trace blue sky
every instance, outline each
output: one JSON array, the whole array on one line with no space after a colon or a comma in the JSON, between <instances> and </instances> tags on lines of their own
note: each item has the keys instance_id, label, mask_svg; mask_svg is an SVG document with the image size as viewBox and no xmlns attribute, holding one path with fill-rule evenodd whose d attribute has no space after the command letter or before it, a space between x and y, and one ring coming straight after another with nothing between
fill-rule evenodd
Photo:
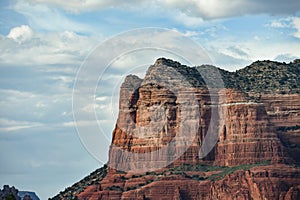
<instances>
[{"instance_id":1,"label":"blue sky","mask_svg":"<svg viewBox=\"0 0 300 200\"><path fill-rule=\"evenodd\" d=\"M106 162L110 137L115 121L115 117L106 117L114 108L108 104L113 99L110 95L97 96L97 108L102 109L99 118L105 122L104 129L106 136L101 139L101 162L93 157L81 143L76 130L72 110L72 92L77 72L87 56L104 40L122 32L137 28L152 27L166 28L180 33L190 38L203 47L215 65L231 71L241 68L257 60L264 60L268 59L288 62L300 57L300 1L296 0L279 1L237 0L188 1L166 0L141 1L93 0L82 1L78 0L69 1L49 0L5 0L0 2L0 123L0 160L1 164L0 179L0 185L7 184L14 185L23 190L34 190L43 200L54 195L66 187L77 181ZM119 60L118 66L136 64L133 60L123 58ZM108 86L107 91L116 91L122 79L118 83ZM116 67L115 76L119 72L124 75L124 71ZM89 122L85 121L82 126L89 126Z\"/></svg>"}]
</instances>

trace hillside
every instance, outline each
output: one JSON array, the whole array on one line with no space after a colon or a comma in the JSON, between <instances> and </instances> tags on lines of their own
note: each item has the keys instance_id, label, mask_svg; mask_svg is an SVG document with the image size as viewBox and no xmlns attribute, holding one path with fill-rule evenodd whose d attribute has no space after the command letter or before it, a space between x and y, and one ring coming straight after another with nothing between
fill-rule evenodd
<instances>
[{"instance_id":1,"label":"hillside","mask_svg":"<svg viewBox=\"0 0 300 200\"><path fill-rule=\"evenodd\" d=\"M64 199L73 200L77 199L77 195L84 191L87 187L91 185L96 184L99 182L106 176L107 172L107 165L104 165L104 166L98 169L97 169L89 175L85 177L81 180L69 187L55 196L51 198L48 199L51 200L57 200Z\"/></svg>"}]
</instances>

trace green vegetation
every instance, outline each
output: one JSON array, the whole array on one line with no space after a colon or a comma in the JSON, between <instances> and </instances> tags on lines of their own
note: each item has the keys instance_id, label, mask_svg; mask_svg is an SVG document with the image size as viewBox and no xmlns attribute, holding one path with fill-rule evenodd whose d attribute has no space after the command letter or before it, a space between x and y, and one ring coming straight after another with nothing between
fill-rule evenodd
<instances>
[{"instance_id":1,"label":"green vegetation","mask_svg":"<svg viewBox=\"0 0 300 200\"><path fill-rule=\"evenodd\" d=\"M237 166L230 167L222 166L218 166L202 164L194 165L189 164L185 164L169 169L166 170L162 172L147 172L144 174L137 175L133 175L132 178L138 178L149 175L155 175L157 176L162 175L166 176L166 175L169 171L170 175L179 175L184 177L188 179L191 179L199 181L208 180L214 181L219 180L225 177L226 175L234 173L235 171L242 170L248 170L253 167L270 165L270 160L267 160L262 162L254 164L241 165ZM141 187L156 181L160 180L160 177L156 177L158 178L153 180L148 180L144 183L140 183L137 185L127 188L127 190L133 190ZM185 172L216 172L216 173L209 176L202 176L197 174L189 175Z\"/></svg>"},{"instance_id":2,"label":"green vegetation","mask_svg":"<svg viewBox=\"0 0 300 200\"><path fill-rule=\"evenodd\" d=\"M96 170L89 175L84 178L78 182L67 188L66 189L55 196L51 198L48 199L51 200L58 200L62 199L71 200L75 200L77 199L76 195L83 191L86 188L91 185L99 183L107 174L107 165L104 165L104 166Z\"/></svg>"},{"instance_id":3,"label":"green vegetation","mask_svg":"<svg viewBox=\"0 0 300 200\"><path fill-rule=\"evenodd\" d=\"M16 199L12 193L6 197L4 197L4 200L16 200Z\"/></svg>"},{"instance_id":4,"label":"green vegetation","mask_svg":"<svg viewBox=\"0 0 300 200\"><path fill-rule=\"evenodd\" d=\"M121 170L117 170L116 173L119 174L126 174L126 172Z\"/></svg>"},{"instance_id":5,"label":"green vegetation","mask_svg":"<svg viewBox=\"0 0 300 200\"><path fill-rule=\"evenodd\" d=\"M146 175L156 175L156 173L154 172L146 172Z\"/></svg>"},{"instance_id":6,"label":"green vegetation","mask_svg":"<svg viewBox=\"0 0 300 200\"><path fill-rule=\"evenodd\" d=\"M191 178L194 180L203 181L201 180L206 180L206 178L202 176L200 176L196 174L194 174L194 176L193 174Z\"/></svg>"},{"instance_id":7,"label":"green vegetation","mask_svg":"<svg viewBox=\"0 0 300 200\"><path fill-rule=\"evenodd\" d=\"M107 190L112 190L119 191L123 191L123 188L122 188L118 186L113 185L113 186L108 187Z\"/></svg>"},{"instance_id":8,"label":"green vegetation","mask_svg":"<svg viewBox=\"0 0 300 200\"><path fill-rule=\"evenodd\" d=\"M219 180L225 177L226 175L234 173L235 171L242 170L248 170L253 167L262 166L270 165L270 160L267 160L262 162L254 164L241 165L235 166L228 168L226 168L221 172L217 174L214 174L207 178L209 180L213 180L211 181L218 180Z\"/></svg>"},{"instance_id":9,"label":"green vegetation","mask_svg":"<svg viewBox=\"0 0 300 200\"><path fill-rule=\"evenodd\" d=\"M249 93L249 100L259 101L259 96L256 94L265 93L276 93L281 94L300 93L300 81L299 77L300 71L299 63L298 61L290 63L289 64L271 61L257 61L246 67L235 72L230 72L217 68L219 72L222 77L225 88L235 88L242 91ZM203 70L210 69L214 66L203 65L196 68ZM214 74L210 74L208 70L207 72L212 78ZM218 87L216 84L214 87Z\"/></svg>"},{"instance_id":10,"label":"green vegetation","mask_svg":"<svg viewBox=\"0 0 300 200\"><path fill-rule=\"evenodd\" d=\"M144 176L143 174L135 175L136 174L132 175L132 178L138 178Z\"/></svg>"},{"instance_id":11,"label":"green vegetation","mask_svg":"<svg viewBox=\"0 0 300 200\"><path fill-rule=\"evenodd\" d=\"M278 126L277 131L284 131L282 132L290 131L299 130L300 129L300 125L295 125L297 126L286 127L284 127L282 126L283 127L279 127Z\"/></svg>"},{"instance_id":12,"label":"green vegetation","mask_svg":"<svg viewBox=\"0 0 300 200\"><path fill-rule=\"evenodd\" d=\"M128 187L126 191L133 190L134 190L138 188L137 186L131 186L133 187Z\"/></svg>"},{"instance_id":13,"label":"green vegetation","mask_svg":"<svg viewBox=\"0 0 300 200\"><path fill-rule=\"evenodd\" d=\"M223 166L218 166L202 164L193 165L189 164L183 164L183 165L176 167L170 170L175 171L203 171L201 172L216 171L221 170L227 167Z\"/></svg>"},{"instance_id":14,"label":"green vegetation","mask_svg":"<svg viewBox=\"0 0 300 200\"><path fill-rule=\"evenodd\" d=\"M299 63L295 62L289 64L271 61L257 61L246 67L242 69L235 72L236 76L238 76L231 80L234 82L233 86L242 89L247 92L254 93L277 93L281 94L298 93L300 92L299 87L300 89L300 80L298 76L300 72Z\"/></svg>"}]
</instances>

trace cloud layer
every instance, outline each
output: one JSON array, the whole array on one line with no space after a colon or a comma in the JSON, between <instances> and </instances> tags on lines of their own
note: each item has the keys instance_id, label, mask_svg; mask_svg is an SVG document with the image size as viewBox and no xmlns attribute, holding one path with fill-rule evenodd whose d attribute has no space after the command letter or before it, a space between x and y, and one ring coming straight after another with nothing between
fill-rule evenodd
<instances>
[{"instance_id":1,"label":"cloud layer","mask_svg":"<svg viewBox=\"0 0 300 200\"><path fill-rule=\"evenodd\" d=\"M54 32L46 33L35 33L32 28L27 25L22 25L17 27L12 28L7 36L0 36L1 40L0 47L1 56L0 54L0 63L4 64L8 64L15 65L19 63L30 66L40 64L40 65L63 64L73 64L80 65L81 62L88 53L96 44L100 39L100 38L79 35L71 31Z\"/></svg>"},{"instance_id":2,"label":"cloud layer","mask_svg":"<svg viewBox=\"0 0 300 200\"><path fill-rule=\"evenodd\" d=\"M300 1L296 0L288 0L284 1L280 0L267 0L263 1L259 0L209 0L211 1L203 0L162 0L140 1L135 0L133 1L107 0L87 0L83 1L79 0L68 1L50 0L30 0L30 2L35 4L44 3L57 6L69 11L76 12L83 12L98 9L112 7L120 7L133 8L139 6L155 6L162 7L167 10L170 9L179 10L189 16L199 17L204 19L225 18L229 17L236 16L267 13L268 14L287 14L298 12L300 9Z\"/></svg>"}]
</instances>

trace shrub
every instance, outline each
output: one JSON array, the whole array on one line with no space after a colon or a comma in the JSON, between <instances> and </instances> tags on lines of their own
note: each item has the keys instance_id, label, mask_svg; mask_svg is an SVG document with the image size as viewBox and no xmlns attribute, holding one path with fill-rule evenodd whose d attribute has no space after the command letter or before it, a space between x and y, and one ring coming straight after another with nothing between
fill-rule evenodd
<instances>
[{"instance_id":1,"label":"shrub","mask_svg":"<svg viewBox=\"0 0 300 200\"><path fill-rule=\"evenodd\" d=\"M118 186L113 185L113 186L108 187L107 190L114 190L119 191L123 191L123 188L122 188Z\"/></svg>"},{"instance_id":2,"label":"shrub","mask_svg":"<svg viewBox=\"0 0 300 200\"><path fill-rule=\"evenodd\" d=\"M125 174L127 173L121 170L117 170L116 173L119 174Z\"/></svg>"},{"instance_id":3,"label":"shrub","mask_svg":"<svg viewBox=\"0 0 300 200\"><path fill-rule=\"evenodd\" d=\"M146 175L156 175L156 173L154 172L146 172Z\"/></svg>"}]
</instances>

